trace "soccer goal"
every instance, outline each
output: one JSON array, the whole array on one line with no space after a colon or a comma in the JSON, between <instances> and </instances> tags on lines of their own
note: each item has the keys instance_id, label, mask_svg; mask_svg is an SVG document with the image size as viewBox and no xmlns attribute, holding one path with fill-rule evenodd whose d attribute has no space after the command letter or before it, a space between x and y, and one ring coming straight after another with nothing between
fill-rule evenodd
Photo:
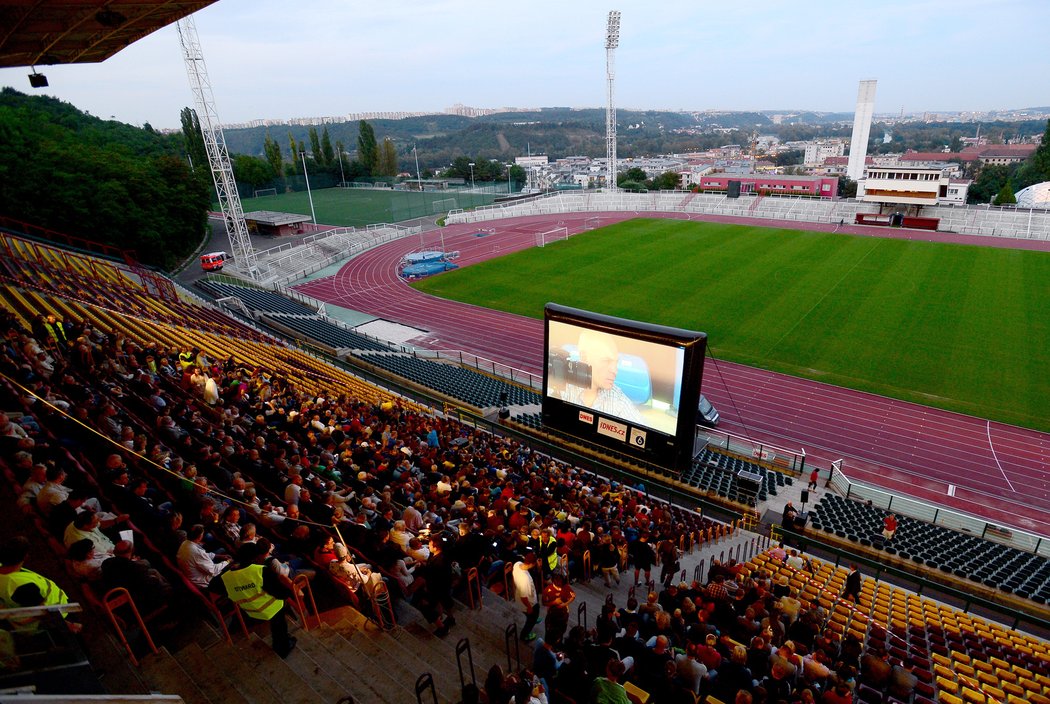
<instances>
[{"instance_id":1,"label":"soccer goal","mask_svg":"<svg viewBox=\"0 0 1050 704\"><path fill-rule=\"evenodd\" d=\"M258 189L254 190L254 196L255 198L267 196L277 196L277 188L266 188L264 189Z\"/></svg>"},{"instance_id":2,"label":"soccer goal","mask_svg":"<svg viewBox=\"0 0 1050 704\"><path fill-rule=\"evenodd\" d=\"M600 225L601 219L600 217L592 217L586 219L585 224L585 229L590 230L597 229Z\"/></svg>"},{"instance_id":3,"label":"soccer goal","mask_svg":"<svg viewBox=\"0 0 1050 704\"><path fill-rule=\"evenodd\" d=\"M544 247L546 243L553 242L559 240L568 240L568 232L567 227L559 227L543 232L536 233L536 245L539 247Z\"/></svg>"},{"instance_id":4,"label":"soccer goal","mask_svg":"<svg viewBox=\"0 0 1050 704\"><path fill-rule=\"evenodd\" d=\"M436 213L441 212L447 212L457 208L458 204L456 198L445 199L437 200L432 203L432 212Z\"/></svg>"}]
</instances>

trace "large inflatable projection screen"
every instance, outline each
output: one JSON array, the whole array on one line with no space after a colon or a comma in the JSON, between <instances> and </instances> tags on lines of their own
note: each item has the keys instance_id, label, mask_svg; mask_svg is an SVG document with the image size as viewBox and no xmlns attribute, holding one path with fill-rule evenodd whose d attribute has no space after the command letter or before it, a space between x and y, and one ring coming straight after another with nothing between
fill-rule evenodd
<instances>
[{"instance_id":1,"label":"large inflatable projection screen","mask_svg":"<svg viewBox=\"0 0 1050 704\"><path fill-rule=\"evenodd\" d=\"M591 442L618 450L673 471L686 468L691 456L706 344L705 333L622 319L548 303L545 309L545 340L546 362L544 378L543 419L547 426Z\"/></svg>"}]
</instances>

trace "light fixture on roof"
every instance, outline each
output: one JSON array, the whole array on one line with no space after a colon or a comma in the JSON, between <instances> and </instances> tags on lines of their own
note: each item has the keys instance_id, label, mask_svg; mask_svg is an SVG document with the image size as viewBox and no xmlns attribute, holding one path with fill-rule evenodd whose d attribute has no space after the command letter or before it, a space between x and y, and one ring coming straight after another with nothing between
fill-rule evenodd
<instances>
[{"instance_id":1,"label":"light fixture on roof","mask_svg":"<svg viewBox=\"0 0 1050 704\"><path fill-rule=\"evenodd\" d=\"M45 75L36 72L35 67L32 67L34 72L28 75L28 76L31 87L38 88L48 87L49 83Z\"/></svg>"}]
</instances>

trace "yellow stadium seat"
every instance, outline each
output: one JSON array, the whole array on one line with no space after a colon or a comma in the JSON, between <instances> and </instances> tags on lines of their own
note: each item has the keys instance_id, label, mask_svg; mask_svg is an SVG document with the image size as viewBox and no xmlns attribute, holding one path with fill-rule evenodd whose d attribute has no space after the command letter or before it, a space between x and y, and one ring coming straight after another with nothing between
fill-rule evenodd
<instances>
[{"instance_id":1,"label":"yellow stadium seat","mask_svg":"<svg viewBox=\"0 0 1050 704\"><path fill-rule=\"evenodd\" d=\"M955 673L953 669L940 664L934 664L934 674L940 677L954 680L955 676Z\"/></svg>"},{"instance_id":2,"label":"yellow stadium seat","mask_svg":"<svg viewBox=\"0 0 1050 704\"><path fill-rule=\"evenodd\" d=\"M962 697L964 701L973 704L985 704L987 700L986 695L982 692L964 686L962 689Z\"/></svg>"},{"instance_id":3,"label":"yellow stadium seat","mask_svg":"<svg viewBox=\"0 0 1050 704\"><path fill-rule=\"evenodd\" d=\"M982 684L982 689L987 696L994 702L1001 702L1005 701L1007 695L1005 690L999 688L989 684Z\"/></svg>"},{"instance_id":4,"label":"yellow stadium seat","mask_svg":"<svg viewBox=\"0 0 1050 704\"><path fill-rule=\"evenodd\" d=\"M952 651L951 656L952 660L958 663L968 664L972 661L968 654L957 651Z\"/></svg>"},{"instance_id":5,"label":"yellow stadium seat","mask_svg":"<svg viewBox=\"0 0 1050 704\"><path fill-rule=\"evenodd\" d=\"M634 704L647 704L650 699L650 694L634 685L632 682L626 682L623 686L626 691L628 699Z\"/></svg>"},{"instance_id":6,"label":"yellow stadium seat","mask_svg":"<svg viewBox=\"0 0 1050 704\"><path fill-rule=\"evenodd\" d=\"M1022 698L1026 690L1015 683L1003 681L999 685L1007 695L1013 695Z\"/></svg>"},{"instance_id":7,"label":"yellow stadium seat","mask_svg":"<svg viewBox=\"0 0 1050 704\"><path fill-rule=\"evenodd\" d=\"M975 676L975 670L972 666L964 664L960 662L956 662L954 666L955 669L958 674L973 679Z\"/></svg>"},{"instance_id":8,"label":"yellow stadium seat","mask_svg":"<svg viewBox=\"0 0 1050 704\"><path fill-rule=\"evenodd\" d=\"M1041 693L1030 691L1026 692L1027 700L1033 704L1050 704L1050 698Z\"/></svg>"},{"instance_id":9,"label":"yellow stadium seat","mask_svg":"<svg viewBox=\"0 0 1050 704\"><path fill-rule=\"evenodd\" d=\"M990 662L986 662L982 660L977 659L973 659L971 663L976 669L982 672L990 674L994 673L994 666Z\"/></svg>"},{"instance_id":10,"label":"yellow stadium seat","mask_svg":"<svg viewBox=\"0 0 1050 704\"><path fill-rule=\"evenodd\" d=\"M931 658L934 662L944 666L950 668L952 664L952 660L948 657L937 653L932 653Z\"/></svg>"},{"instance_id":11,"label":"yellow stadium seat","mask_svg":"<svg viewBox=\"0 0 1050 704\"><path fill-rule=\"evenodd\" d=\"M936 678L937 687L941 690L942 697L945 692L952 693L957 693L959 689L959 685L952 679L941 676Z\"/></svg>"},{"instance_id":12,"label":"yellow stadium seat","mask_svg":"<svg viewBox=\"0 0 1050 704\"><path fill-rule=\"evenodd\" d=\"M938 701L942 704L966 704L962 699L955 695L944 691L941 691L938 696Z\"/></svg>"}]
</instances>

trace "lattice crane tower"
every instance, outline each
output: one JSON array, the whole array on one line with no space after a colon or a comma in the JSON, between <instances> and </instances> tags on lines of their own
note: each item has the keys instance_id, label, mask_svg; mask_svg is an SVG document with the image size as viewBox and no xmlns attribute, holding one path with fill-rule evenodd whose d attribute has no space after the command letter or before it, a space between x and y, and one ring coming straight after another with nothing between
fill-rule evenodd
<instances>
[{"instance_id":1,"label":"lattice crane tower","mask_svg":"<svg viewBox=\"0 0 1050 704\"><path fill-rule=\"evenodd\" d=\"M621 15L619 11L613 10L608 13L606 41L607 85L607 109L606 126L607 162L606 189L617 190L617 129L616 110L614 102L614 80L615 76L614 59L615 50L619 44L620 22Z\"/></svg>"},{"instance_id":2,"label":"lattice crane tower","mask_svg":"<svg viewBox=\"0 0 1050 704\"><path fill-rule=\"evenodd\" d=\"M208 157L209 166L228 232L235 264L253 279L259 278L256 255L251 243L224 136L218 117L213 93L202 53L196 28L192 16L188 16L177 22L177 27L200 126Z\"/></svg>"}]
</instances>

